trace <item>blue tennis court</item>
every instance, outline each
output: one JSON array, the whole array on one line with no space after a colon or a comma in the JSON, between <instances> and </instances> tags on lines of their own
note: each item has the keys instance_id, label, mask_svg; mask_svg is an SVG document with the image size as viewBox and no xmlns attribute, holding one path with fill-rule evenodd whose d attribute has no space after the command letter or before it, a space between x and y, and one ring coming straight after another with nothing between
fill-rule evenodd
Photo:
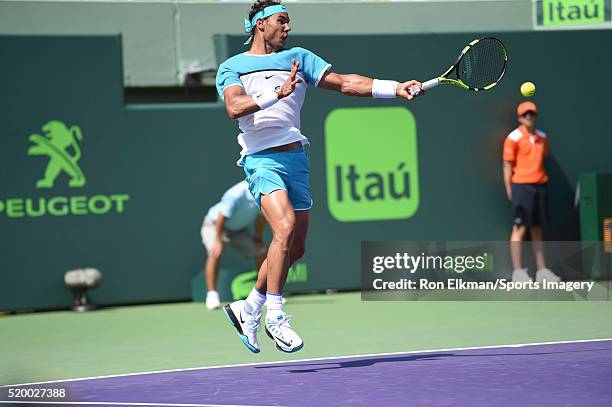
<instances>
[{"instance_id":1,"label":"blue tennis court","mask_svg":"<svg viewBox=\"0 0 612 407\"><path fill-rule=\"evenodd\" d=\"M15 386L10 388L66 388L70 399L50 403L61 405L189 406L230 405L253 406L305 406L370 405L402 406L406 405L435 406L465 405L474 406L510 406L521 405L548 406L573 405L608 406L612 404L612 388L609 381L612 376L612 339L573 342L486 347L480 348L385 354L218 367L135 374ZM43 404L31 399L18 404Z\"/></svg>"}]
</instances>

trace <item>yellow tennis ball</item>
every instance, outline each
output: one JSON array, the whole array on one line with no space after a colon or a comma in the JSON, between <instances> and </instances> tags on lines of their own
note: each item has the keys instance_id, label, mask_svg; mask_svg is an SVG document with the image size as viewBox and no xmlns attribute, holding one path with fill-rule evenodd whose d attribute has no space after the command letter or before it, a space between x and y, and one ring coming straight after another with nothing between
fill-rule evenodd
<instances>
[{"instance_id":1,"label":"yellow tennis ball","mask_svg":"<svg viewBox=\"0 0 612 407\"><path fill-rule=\"evenodd\" d=\"M520 90L522 95L526 97L529 97L534 95L536 89L534 83L530 82L526 82L521 85Z\"/></svg>"}]
</instances>

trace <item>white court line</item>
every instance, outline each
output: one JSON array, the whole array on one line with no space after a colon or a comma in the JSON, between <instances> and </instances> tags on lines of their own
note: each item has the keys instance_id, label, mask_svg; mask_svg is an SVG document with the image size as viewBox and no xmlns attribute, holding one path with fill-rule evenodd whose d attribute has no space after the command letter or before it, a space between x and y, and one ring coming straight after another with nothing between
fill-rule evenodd
<instances>
[{"instance_id":1,"label":"white court line","mask_svg":"<svg viewBox=\"0 0 612 407\"><path fill-rule=\"evenodd\" d=\"M454 348L419 350L398 352L365 354L356 355L336 356L317 358L266 362L212 366L175 369L133 373L110 375L80 378L37 382L18 384L0 386L2 388L34 385L43 384L62 383L78 381L100 379L164 373L182 372L198 370L204 370L225 368L259 366L307 362L369 357L403 355L424 353L457 351L517 347L581 343L612 341L612 338L601 338L599 339L573 340L567 341L539 342L529 343L496 345Z\"/></svg>"},{"instance_id":2,"label":"white court line","mask_svg":"<svg viewBox=\"0 0 612 407\"><path fill-rule=\"evenodd\" d=\"M263 406L241 405L211 404L183 404L161 403L147 403L125 402L71 402L59 401L55 402L45 401L0 401L0 404L30 404L53 405L98 405L121 406L150 406L173 407L275 407L273 406Z\"/></svg>"}]
</instances>

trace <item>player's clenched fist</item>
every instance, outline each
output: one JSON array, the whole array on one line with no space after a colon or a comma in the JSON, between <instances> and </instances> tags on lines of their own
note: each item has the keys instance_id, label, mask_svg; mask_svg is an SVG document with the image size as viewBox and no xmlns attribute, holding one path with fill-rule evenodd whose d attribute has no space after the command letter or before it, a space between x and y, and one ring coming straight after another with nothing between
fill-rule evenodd
<instances>
[{"instance_id":1,"label":"player's clenched fist","mask_svg":"<svg viewBox=\"0 0 612 407\"><path fill-rule=\"evenodd\" d=\"M397 87L396 92L397 96L401 97L407 100L411 100L416 97L421 96L425 93L425 91L421 83L415 80L411 80L406 82L400 83ZM411 88L417 88L421 90L413 96L410 90Z\"/></svg>"}]
</instances>

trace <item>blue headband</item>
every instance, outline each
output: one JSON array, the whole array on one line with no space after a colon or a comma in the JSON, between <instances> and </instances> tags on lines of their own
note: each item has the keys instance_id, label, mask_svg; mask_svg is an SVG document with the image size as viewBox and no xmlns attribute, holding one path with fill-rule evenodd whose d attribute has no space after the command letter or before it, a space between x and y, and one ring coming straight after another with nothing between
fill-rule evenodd
<instances>
[{"instance_id":1,"label":"blue headband","mask_svg":"<svg viewBox=\"0 0 612 407\"><path fill-rule=\"evenodd\" d=\"M284 5L278 4L277 5L269 6L258 12L254 15L250 22L245 18L244 21L245 31L250 34L252 30L256 25L257 20L266 18L274 14L282 12L288 12Z\"/></svg>"}]
</instances>

